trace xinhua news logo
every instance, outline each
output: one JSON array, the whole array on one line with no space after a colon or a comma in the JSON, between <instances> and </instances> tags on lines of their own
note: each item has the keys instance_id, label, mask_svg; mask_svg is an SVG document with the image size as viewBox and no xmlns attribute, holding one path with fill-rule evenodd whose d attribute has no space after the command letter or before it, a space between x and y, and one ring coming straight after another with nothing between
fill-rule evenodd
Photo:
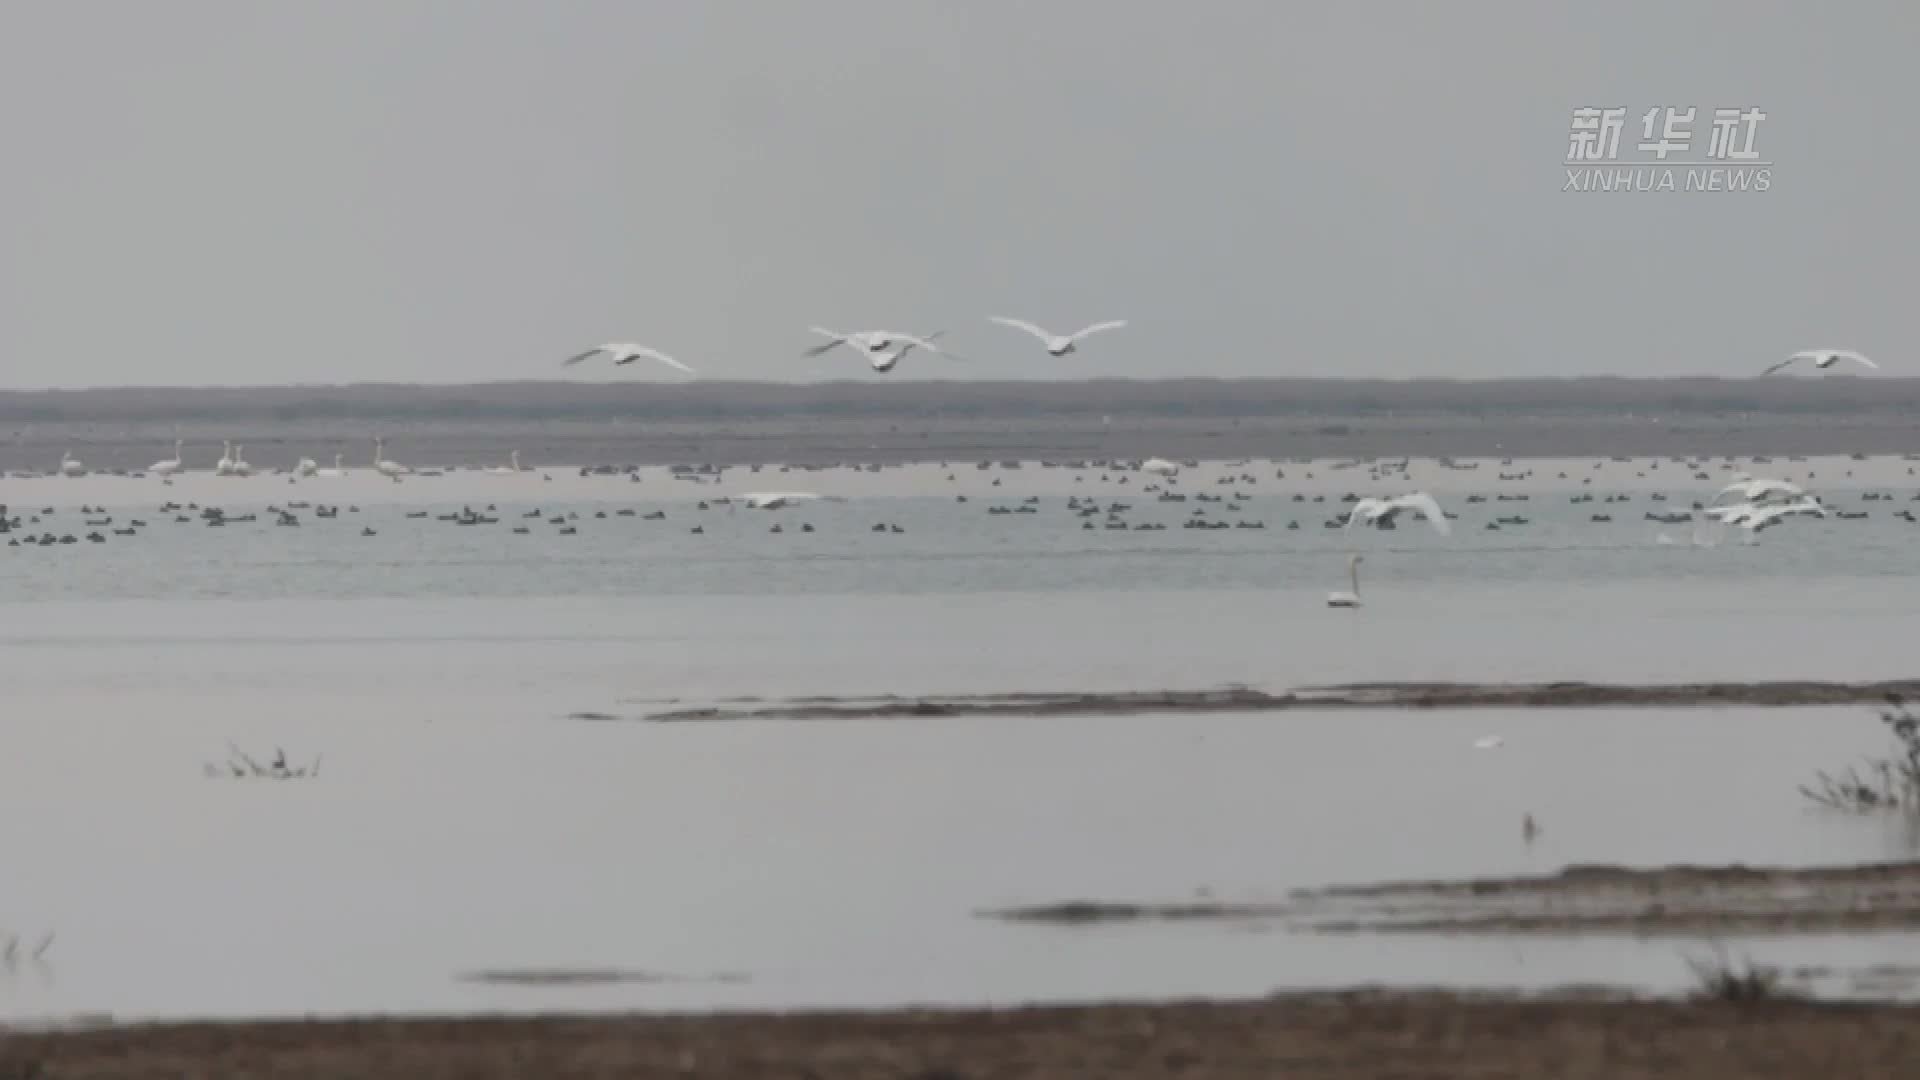
<instances>
[{"instance_id":1,"label":"xinhua news logo","mask_svg":"<svg viewBox=\"0 0 1920 1080\"><path fill-rule=\"evenodd\" d=\"M1768 115L1757 108L1714 108L1704 150L1694 151L1697 108L1651 107L1638 117L1637 154L1621 158L1620 142L1630 111L1625 107L1586 107L1573 109L1562 191L1592 192L1603 191L1760 192L1770 190L1772 162L1764 159L1755 146L1758 128Z\"/></svg>"}]
</instances>

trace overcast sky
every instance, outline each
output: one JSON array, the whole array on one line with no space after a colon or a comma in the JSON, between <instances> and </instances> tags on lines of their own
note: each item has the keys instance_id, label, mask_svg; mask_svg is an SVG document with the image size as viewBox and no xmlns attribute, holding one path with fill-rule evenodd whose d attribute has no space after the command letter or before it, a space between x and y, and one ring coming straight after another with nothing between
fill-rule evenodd
<instances>
[{"instance_id":1,"label":"overcast sky","mask_svg":"<svg viewBox=\"0 0 1920 1080\"><path fill-rule=\"evenodd\" d=\"M809 325L947 332L967 363L912 355L893 376L980 376L1741 374L1810 344L1858 346L1893 370L1913 370L1920 238L1913 108L1920 104L1920 6L1907 1L1590 4L1060 0L585 0L21 2L0 8L0 387L459 381L557 377L562 356L606 339L651 342L716 378L876 377L845 351L805 361ZM1696 160L1716 106L1764 109L1754 148L1775 165L1766 193L1562 192L1572 109L1626 106L1619 158L1640 162L1638 116L1649 106L1696 106ZM1115 317L1133 324L1057 361L986 315L1018 315L1061 330ZM637 364L619 378L680 378Z\"/></svg>"}]
</instances>

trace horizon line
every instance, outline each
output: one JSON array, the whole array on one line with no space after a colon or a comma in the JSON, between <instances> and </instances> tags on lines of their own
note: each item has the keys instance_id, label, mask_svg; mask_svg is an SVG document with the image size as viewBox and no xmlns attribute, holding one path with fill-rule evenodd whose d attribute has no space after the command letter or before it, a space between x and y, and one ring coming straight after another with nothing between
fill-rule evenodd
<instances>
[{"instance_id":1,"label":"horizon line","mask_svg":"<svg viewBox=\"0 0 1920 1080\"><path fill-rule=\"evenodd\" d=\"M1001 378L983 379L909 378L886 380L851 378L799 382L767 379L706 378L684 381L645 379L506 379L453 382L398 382L384 381L253 383L107 384L86 386L0 387L0 395L77 394L115 392L226 391L392 389L449 390L485 387L646 387L656 390L681 391L703 387L806 388L849 386L872 388L903 384L948 388L966 386L1059 386L1109 384L1244 383L1383 383L1405 385L1425 383L1466 384L1608 382L1647 383L1703 382L1726 383L1847 380L1852 382L1881 381L1904 383L1920 380L1920 375L1862 375L1851 373L1816 376L1747 374L1621 375L1603 374L1482 376L1425 376L1254 375L1250 376L1096 376L1072 379Z\"/></svg>"}]
</instances>

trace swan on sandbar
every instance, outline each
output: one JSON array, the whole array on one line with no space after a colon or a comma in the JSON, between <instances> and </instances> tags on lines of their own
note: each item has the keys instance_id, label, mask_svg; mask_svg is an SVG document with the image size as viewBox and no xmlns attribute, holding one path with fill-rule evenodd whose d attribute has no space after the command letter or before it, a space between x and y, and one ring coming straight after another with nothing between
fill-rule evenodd
<instances>
[{"instance_id":1,"label":"swan on sandbar","mask_svg":"<svg viewBox=\"0 0 1920 1080\"><path fill-rule=\"evenodd\" d=\"M166 478L180 471L183 465L181 452L183 444L182 440L175 439L173 459L158 461L149 466L148 473Z\"/></svg>"},{"instance_id":2,"label":"swan on sandbar","mask_svg":"<svg viewBox=\"0 0 1920 1080\"><path fill-rule=\"evenodd\" d=\"M384 439L376 436L376 445L374 455L374 469L398 483L402 476L410 474L412 470L408 467L397 462L387 460L384 455Z\"/></svg>"},{"instance_id":3,"label":"swan on sandbar","mask_svg":"<svg viewBox=\"0 0 1920 1080\"><path fill-rule=\"evenodd\" d=\"M317 469L313 475L318 478L344 478L346 473L342 463L344 455L337 452L334 456L334 464L332 468Z\"/></svg>"},{"instance_id":4,"label":"swan on sandbar","mask_svg":"<svg viewBox=\"0 0 1920 1080\"><path fill-rule=\"evenodd\" d=\"M233 447L230 440L223 440L223 452L221 457L216 463L214 470L215 475L225 476L231 474L233 469Z\"/></svg>"},{"instance_id":5,"label":"swan on sandbar","mask_svg":"<svg viewBox=\"0 0 1920 1080\"><path fill-rule=\"evenodd\" d=\"M60 468L61 474L68 477L77 477L86 474L86 468L81 462L73 458L70 452L63 452Z\"/></svg>"},{"instance_id":6,"label":"swan on sandbar","mask_svg":"<svg viewBox=\"0 0 1920 1080\"><path fill-rule=\"evenodd\" d=\"M510 465L486 467L483 471L488 474L495 475L512 475L524 471L520 461L517 449L510 452Z\"/></svg>"}]
</instances>

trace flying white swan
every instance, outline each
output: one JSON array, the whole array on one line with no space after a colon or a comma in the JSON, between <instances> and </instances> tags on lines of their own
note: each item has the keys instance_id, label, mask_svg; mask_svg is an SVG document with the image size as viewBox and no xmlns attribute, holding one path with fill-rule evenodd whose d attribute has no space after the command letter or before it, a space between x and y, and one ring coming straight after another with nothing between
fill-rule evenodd
<instances>
[{"instance_id":1,"label":"flying white swan","mask_svg":"<svg viewBox=\"0 0 1920 1080\"><path fill-rule=\"evenodd\" d=\"M1748 503L1709 508L1704 512L1725 524L1745 528L1752 532L1766 527L1787 516L1799 514L1828 517L1827 509L1816 499L1805 497L1793 501L1782 503Z\"/></svg>"},{"instance_id":2,"label":"flying white swan","mask_svg":"<svg viewBox=\"0 0 1920 1080\"><path fill-rule=\"evenodd\" d=\"M896 335L895 340L902 343L895 349L868 350L868 361L873 370L883 374L890 371L911 351L918 348L955 359L954 354L941 350L932 341L942 335L945 331L939 331L924 338L913 337L908 335Z\"/></svg>"},{"instance_id":3,"label":"flying white swan","mask_svg":"<svg viewBox=\"0 0 1920 1080\"><path fill-rule=\"evenodd\" d=\"M611 357L615 366L630 364L641 358L651 359L690 374L695 374L694 369L664 353L649 347L633 343L605 343L563 360L563 366L573 365L603 352Z\"/></svg>"},{"instance_id":4,"label":"flying white swan","mask_svg":"<svg viewBox=\"0 0 1920 1080\"><path fill-rule=\"evenodd\" d=\"M1126 327L1127 323L1123 320L1110 321L1091 324L1070 335L1056 335L1027 321L999 316L989 316L990 321L1027 332L1040 340L1048 353L1056 357L1064 356L1077 351L1077 341L1099 332Z\"/></svg>"},{"instance_id":5,"label":"flying white swan","mask_svg":"<svg viewBox=\"0 0 1920 1080\"><path fill-rule=\"evenodd\" d=\"M809 492L778 492L774 493L749 493L738 497L749 509L775 509L800 503L825 500L834 501L845 501L837 497L831 497Z\"/></svg>"},{"instance_id":6,"label":"flying white swan","mask_svg":"<svg viewBox=\"0 0 1920 1080\"><path fill-rule=\"evenodd\" d=\"M1352 588L1351 592L1333 592L1328 595L1327 606L1337 608L1356 608L1361 606L1360 593L1357 572L1357 568L1363 558L1360 554L1353 554L1350 559L1350 579Z\"/></svg>"},{"instance_id":7,"label":"flying white swan","mask_svg":"<svg viewBox=\"0 0 1920 1080\"><path fill-rule=\"evenodd\" d=\"M1742 523L1749 533L1757 533L1778 523L1788 516L1801 515L1814 515L1824 518L1828 516L1827 511L1815 501L1807 500L1802 502L1776 505L1762 507L1748 519Z\"/></svg>"},{"instance_id":8,"label":"flying white swan","mask_svg":"<svg viewBox=\"0 0 1920 1080\"><path fill-rule=\"evenodd\" d=\"M1820 499L1790 482L1764 479L1751 479L1735 482L1715 495L1714 502L1731 491L1744 495L1746 501L1707 506L1698 511L1706 516L1727 523L1738 523L1732 519L1750 516L1753 512L1780 506L1791 506L1802 512L1826 516L1826 510Z\"/></svg>"},{"instance_id":9,"label":"flying white swan","mask_svg":"<svg viewBox=\"0 0 1920 1080\"><path fill-rule=\"evenodd\" d=\"M1353 504L1345 526L1350 529L1356 522L1372 525L1391 521L1399 512L1415 510L1425 517L1442 536L1450 534L1451 526L1438 502L1425 492L1415 492L1389 499L1364 498Z\"/></svg>"},{"instance_id":10,"label":"flying white swan","mask_svg":"<svg viewBox=\"0 0 1920 1080\"><path fill-rule=\"evenodd\" d=\"M69 477L76 477L86 474L86 469L81 462L73 458L70 452L63 452L60 468L62 475Z\"/></svg>"},{"instance_id":11,"label":"flying white swan","mask_svg":"<svg viewBox=\"0 0 1920 1080\"><path fill-rule=\"evenodd\" d=\"M384 439L377 436L373 464L375 469L382 474L392 479L397 483L401 477L412 472L410 468L397 462L384 459Z\"/></svg>"},{"instance_id":12,"label":"flying white swan","mask_svg":"<svg viewBox=\"0 0 1920 1080\"><path fill-rule=\"evenodd\" d=\"M230 475L233 470L233 447L230 440L223 440L223 452L221 458L216 462L214 473L221 476Z\"/></svg>"},{"instance_id":13,"label":"flying white swan","mask_svg":"<svg viewBox=\"0 0 1920 1080\"><path fill-rule=\"evenodd\" d=\"M843 333L815 326L810 328L812 332L828 337L828 342L805 350L803 356L816 357L842 345L846 345L867 352L886 350L900 335L884 331L864 331Z\"/></svg>"},{"instance_id":14,"label":"flying white swan","mask_svg":"<svg viewBox=\"0 0 1920 1080\"><path fill-rule=\"evenodd\" d=\"M180 471L183 465L181 452L183 443L177 438L174 444L174 454L171 460L158 461L149 466L148 470L150 474L166 478L170 477Z\"/></svg>"},{"instance_id":15,"label":"flying white swan","mask_svg":"<svg viewBox=\"0 0 1920 1080\"><path fill-rule=\"evenodd\" d=\"M1788 517L1804 515L1828 518L1828 512L1816 499L1804 499L1796 502L1763 506L1742 524L1750 537L1781 522Z\"/></svg>"},{"instance_id":16,"label":"flying white swan","mask_svg":"<svg viewBox=\"0 0 1920 1080\"><path fill-rule=\"evenodd\" d=\"M483 472L493 475L514 475L524 470L520 463L518 449L510 451L510 464L506 466L494 466L486 468Z\"/></svg>"},{"instance_id":17,"label":"flying white swan","mask_svg":"<svg viewBox=\"0 0 1920 1080\"><path fill-rule=\"evenodd\" d=\"M342 463L344 455L337 452L334 456L334 467L318 469L313 475L318 478L331 478L336 479L345 477L346 473Z\"/></svg>"},{"instance_id":18,"label":"flying white swan","mask_svg":"<svg viewBox=\"0 0 1920 1080\"><path fill-rule=\"evenodd\" d=\"M1805 497L1804 489L1788 481L1762 478L1748 478L1731 483L1715 494L1714 501L1730 493L1736 493L1749 502L1763 502L1777 495Z\"/></svg>"},{"instance_id":19,"label":"flying white swan","mask_svg":"<svg viewBox=\"0 0 1920 1080\"><path fill-rule=\"evenodd\" d=\"M1859 352L1851 350L1831 349L1816 349L1799 351L1786 359L1765 369L1763 375L1771 374L1801 360L1811 361L1817 369L1826 370L1842 359L1853 361L1872 369L1878 369L1878 365Z\"/></svg>"},{"instance_id":20,"label":"flying white swan","mask_svg":"<svg viewBox=\"0 0 1920 1080\"><path fill-rule=\"evenodd\" d=\"M893 369L906 354L916 348L959 360L957 355L940 348L933 343L945 334L945 330L937 331L922 337L891 331L869 331L843 333L812 326L811 331L831 338L827 343L806 350L803 354L809 357L819 356L841 345L846 345L864 352L871 367L877 372L885 373Z\"/></svg>"}]
</instances>

